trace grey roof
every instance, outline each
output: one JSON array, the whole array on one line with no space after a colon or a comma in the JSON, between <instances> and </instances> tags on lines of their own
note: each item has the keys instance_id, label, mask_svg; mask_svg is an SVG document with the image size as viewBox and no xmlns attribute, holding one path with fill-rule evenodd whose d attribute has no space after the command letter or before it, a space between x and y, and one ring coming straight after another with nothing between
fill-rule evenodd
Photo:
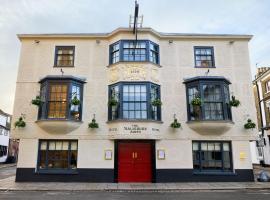
<instances>
[{"instance_id":1,"label":"grey roof","mask_svg":"<svg viewBox=\"0 0 270 200\"><path fill-rule=\"evenodd\" d=\"M86 82L86 79L85 78L77 77L70 75L50 75L46 76L40 79L39 83L41 83L45 81L46 80L74 80L84 83Z\"/></svg>"},{"instance_id":2,"label":"grey roof","mask_svg":"<svg viewBox=\"0 0 270 200\"><path fill-rule=\"evenodd\" d=\"M207 80L205 81L210 80L214 81L217 80L222 80L228 83L229 84L231 84L230 80L226 78L223 76L194 76L196 77L186 78L184 79L183 83L187 83L200 80Z\"/></svg>"}]
</instances>

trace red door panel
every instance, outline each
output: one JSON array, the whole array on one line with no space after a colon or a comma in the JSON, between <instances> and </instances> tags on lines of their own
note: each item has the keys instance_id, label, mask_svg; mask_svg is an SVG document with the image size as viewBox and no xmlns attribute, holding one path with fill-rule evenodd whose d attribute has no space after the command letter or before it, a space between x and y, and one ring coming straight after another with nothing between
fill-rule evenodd
<instances>
[{"instance_id":1,"label":"red door panel","mask_svg":"<svg viewBox=\"0 0 270 200\"><path fill-rule=\"evenodd\" d=\"M118 181L121 182L151 182L152 178L152 164L151 145L150 143L128 142L119 142L118 147Z\"/></svg>"},{"instance_id":2,"label":"red door panel","mask_svg":"<svg viewBox=\"0 0 270 200\"><path fill-rule=\"evenodd\" d=\"M118 180L121 180L121 182L129 182L130 179L133 179L134 175L132 172L133 170L133 162L132 155L133 151L130 147L129 143L119 143L118 150L119 148L118 155Z\"/></svg>"}]
</instances>

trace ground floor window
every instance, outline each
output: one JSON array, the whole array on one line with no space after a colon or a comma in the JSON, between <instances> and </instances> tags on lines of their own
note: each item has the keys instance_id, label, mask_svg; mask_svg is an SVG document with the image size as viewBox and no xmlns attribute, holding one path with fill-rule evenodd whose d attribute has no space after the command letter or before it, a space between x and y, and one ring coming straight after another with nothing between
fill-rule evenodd
<instances>
[{"instance_id":1,"label":"ground floor window","mask_svg":"<svg viewBox=\"0 0 270 200\"><path fill-rule=\"evenodd\" d=\"M77 168L77 156L78 142L75 140L40 140L39 145L39 150L38 169L41 170L61 169L64 170L73 170Z\"/></svg>"},{"instance_id":2,"label":"ground floor window","mask_svg":"<svg viewBox=\"0 0 270 200\"><path fill-rule=\"evenodd\" d=\"M233 170L232 169L232 160L231 147L231 143L229 142L217 141L193 141L193 167L195 171L222 171L220 172L226 171L224 172Z\"/></svg>"}]
</instances>

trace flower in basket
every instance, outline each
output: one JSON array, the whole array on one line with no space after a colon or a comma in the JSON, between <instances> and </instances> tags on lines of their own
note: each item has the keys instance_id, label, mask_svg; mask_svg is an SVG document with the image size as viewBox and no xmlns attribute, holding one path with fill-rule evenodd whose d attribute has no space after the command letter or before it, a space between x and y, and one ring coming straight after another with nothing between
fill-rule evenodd
<instances>
[{"instance_id":1,"label":"flower in basket","mask_svg":"<svg viewBox=\"0 0 270 200\"><path fill-rule=\"evenodd\" d=\"M20 117L19 118L14 124L15 125L15 129L16 127L21 128L25 127L26 125L26 123L24 121L22 116Z\"/></svg>"},{"instance_id":2,"label":"flower in basket","mask_svg":"<svg viewBox=\"0 0 270 200\"><path fill-rule=\"evenodd\" d=\"M71 99L71 104L76 106L80 104L80 100L76 97L78 96L74 96L72 100Z\"/></svg>"},{"instance_id":3,"label":"flower in basket","mask_svg":"<svg viewBox=\"0 0 270 200\"><path fill-rule=\"evenodd\" d=\"M161 100L157 98L158 99L155 99L151 102L152 106L161 106L162 104Z\"/></svg>"},{"instance_id":4,"label":"flower in basket","mask_svg":"<svg viewBox=\"0 0 270 200\"><path fill-rule=\"evenodd\" d=\"M239 100L235 98L236 97L232 95L232 97L229 103L230 105L230 106L234 107L238 107L240 105L240 101Z\"/></svg>"},{"instance_id":5,"label":"flower in basket","mask_svg":"<svg viewBox=\"0 0 270 200\"><path fill-rule=\"evenodd\" d=\"M173 128L180 128L181 126L181 122L180 124L176 118L175 117L173 124L172 122L170 126Z\"/></svg>"},{"instance_id":6,"label":"flower in basket","mask_svg":"<svg viewBox=\"0 0 270 200\"><path fill-rule=\"evenodd\" d=\"M34 100L33 98L31 102L33 105L40 106L42 105L42 101L40 96L36 96L36 97Z\"/></svg>"},{"instance_id":7,"label":"flower in basket","mask_svg":"<svg viewBox=\"0 0 270 200\"><path fill-rule=\"evenodd\" d=\"M108 102L108 106L117 106L118 105L118 101L113 97L111 98L110 98Z\"/></svg>"},{"instance_id":8,"label":"flower in basket","mask_svg":"<svg viewBox=\"0 0 270 200\"><path fill-rule=\"evenodd\" d=\"M92 120L88 125L89 128L99 128L98 122L97 124L95 118L92 119Z\"/></svg>"},{"instance_id":9,"label":"flower in basket","mask_svg":"<svg viewBox=\"0 0 270 200\"><path fill-rule=\"evenodd\" d=\"M254 122L253 123L251 119L248 119L246 124L244 124L244 128L247 129L252 129L256 127L256 124Z\"/></svg>"},{"instance_id":10,"label":"flower in basket","mask_svg":"<svg viewBox=\"0 0 270 200\"><path fill-rule=\"evenodd\" d=\"M202 102L200 97L196 97L191 100L191 104L194 106L201 106Z\"/></svg>"}]
</instances>

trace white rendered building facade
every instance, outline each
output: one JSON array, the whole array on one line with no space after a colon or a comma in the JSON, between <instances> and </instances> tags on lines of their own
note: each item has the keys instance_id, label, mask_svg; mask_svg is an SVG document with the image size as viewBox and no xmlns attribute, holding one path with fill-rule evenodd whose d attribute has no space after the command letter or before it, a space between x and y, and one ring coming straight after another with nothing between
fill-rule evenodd
<instances>
[{"instance_id":1,"label":"white rendered building facade","mask_svg":"<svg viewBox=\"0 0 270 200\"><path fill-rule=\"evenodd\" d=\"M174 182L207 181L254 181L249 142L254 139L255 131L243 129L248 117L256 121L253 93L251 89L251 78L248 45L251 35L184 34L160 33L150 28L139 29L137 42L130 28L119 28L110 33L98 34L24 34L18 35L21 42L21 51L14 109L14 120L24 114L26 124L25 128L17 128L12 131L12 137L20 139L20 149L16 177L16 181L67 181L90 182ZM228 105L232 93L241 101L241 106L233 108ZM41 102L38 106L28 104L39 94ZM181 124L181 128L172 128L171 124L176 120ZM98 125L97 129L95 123L89 124L93 119Z\"/></svg>"}]
</instances>

